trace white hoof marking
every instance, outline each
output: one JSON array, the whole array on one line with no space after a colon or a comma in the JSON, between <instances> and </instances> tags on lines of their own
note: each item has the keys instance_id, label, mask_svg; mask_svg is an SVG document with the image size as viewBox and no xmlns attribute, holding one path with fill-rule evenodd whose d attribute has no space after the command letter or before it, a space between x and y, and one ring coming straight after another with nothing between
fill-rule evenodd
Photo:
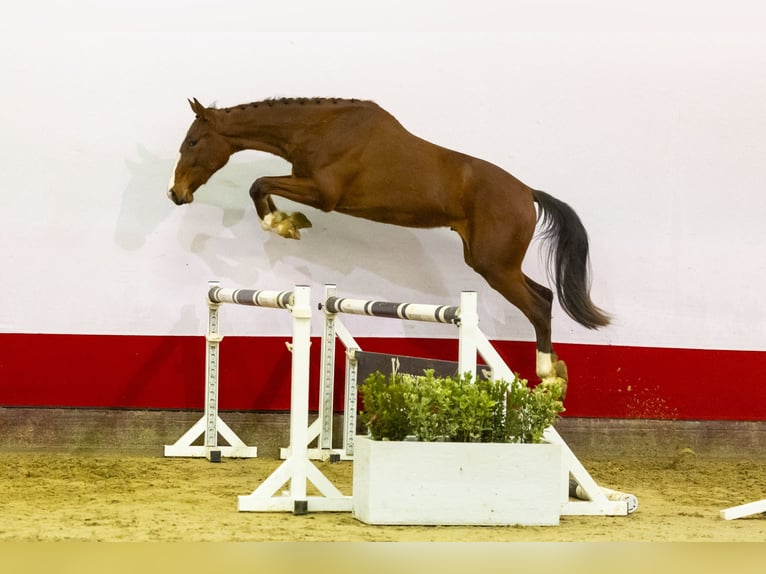
<instances>
[{"instance_id":1,"label":"white hoof marking","mask_svg":"<svg viewBox=\"0 0 766 574\"><path fill-rule=\"evenodd\" d=\"M543 378L555 376L555 371L553 367L552 358L550 353L544 353L537 350L536 359L536 372L539 378Z\"/></svg>"}]
</instances>

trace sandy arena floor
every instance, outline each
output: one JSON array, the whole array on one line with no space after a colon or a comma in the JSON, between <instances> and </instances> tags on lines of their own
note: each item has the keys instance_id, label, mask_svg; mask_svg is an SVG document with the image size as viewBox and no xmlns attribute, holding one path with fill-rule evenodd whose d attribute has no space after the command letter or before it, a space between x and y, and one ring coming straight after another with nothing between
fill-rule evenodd
<instances>
[{"instance_id":1,"label":"sandy arena floor","mask_svg":"<svg viewBox=\"0 0 766 574\"><path fill-rule=\"evenodd\" d=\"M346 513L314 513L303 517L285 513L239 513L236 508L237 495L250 493L280 462L272 459L226 460L217 465L201 459L166 459L157 457L54 454L4 453L0 455L0 541L408 541L412 542L497 541L766 541L766 514L728 522L718 517L721 509L766 497L766 462L705 461L691 455L664 462L629 461L611 462L583 461L598 483L635 494L639 500L639 510L627 517L562 517L559 527L382 527L365 525ZM319 463L321 469L345 494L351 491L352 463L343 462L335 464Z\"/></svg>"}]
</instances>

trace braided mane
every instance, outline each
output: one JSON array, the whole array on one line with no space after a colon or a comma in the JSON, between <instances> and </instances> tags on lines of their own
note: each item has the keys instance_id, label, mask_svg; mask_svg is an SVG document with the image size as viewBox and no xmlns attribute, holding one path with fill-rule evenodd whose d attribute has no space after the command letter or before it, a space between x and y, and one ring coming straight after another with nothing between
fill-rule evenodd
<instances>
[{"instance_id":1,"label":"braided mane","mask_svg":"<svg viewBox=\"0 0 766 574\"><path fill-rule=\"evenodd\" d=\"M222 109L221 111L229 112L237 110L244 111L249 108L257 108L263 106L273 107L278 106L327 106L347 104L367 105L378 106L374 102L367 100L362 100L354 98L349 99L345 98L308 98L300 97L298 98L270 98L246 104L237 105ZM214 105L210 108L216 109Z\"/></svg>"}]
</instances>

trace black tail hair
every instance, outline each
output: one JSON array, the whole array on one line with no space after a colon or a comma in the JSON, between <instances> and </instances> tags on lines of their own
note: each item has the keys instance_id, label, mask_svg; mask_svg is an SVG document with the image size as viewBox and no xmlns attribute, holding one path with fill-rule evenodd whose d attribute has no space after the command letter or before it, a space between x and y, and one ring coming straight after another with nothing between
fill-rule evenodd
<instances>
[{"instance_id":1,"label":"black tail hair","mask_svg":"<svg viewBox=\"0 0 766 574\"><path fill-rule=\"evenodd\" d=\"M552 270L558 298L563 309L569 316L582 325L590 329L595 329L609 324L610 316L593 304L590 298L589 261L589 245L587 233L579 217L569 205L542 191L533 190L533 197L539 207L540 216L542 220L541 236L549 245L547 261L549 272Z\"/></svg>"}]
</instances>

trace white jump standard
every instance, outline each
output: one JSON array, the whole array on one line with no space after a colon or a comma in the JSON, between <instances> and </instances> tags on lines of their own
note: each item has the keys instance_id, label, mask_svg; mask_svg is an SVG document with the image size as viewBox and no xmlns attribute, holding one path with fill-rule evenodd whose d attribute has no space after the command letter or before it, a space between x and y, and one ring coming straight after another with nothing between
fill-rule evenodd
<instances>
[{"instance_id":1,"label":"white jump standard","mask_svg":"<svg viewBox=\"0 0 766 574\"><path fill-rule=\"evenodd\" d=\"M461 317L461 307L453 306L364 300L336 297L336 286L326 284L324 302L319 306L324 312L320 377L319 417L309 429L309 442L318 439L318 449L310 449L310 457L316 459L336 455L343 459L349 460L353 458L353 448L357 417L357 363L355 355L361 348L338 318L337 314L352 314L404 320L460 325L466 319ZM339 453L332 448L332 425L336 337L340 339L346 350L345 402L343 432L343 447ZM475 371L476 351L463 353L462 337L459 366L460 371ZM463 315L468 314L468 322L471 322L470 305L464 305ZM471 292L465 296L475 298L475 293Z\"/></svg>"},{"instance_id":2,"label":"white jump standard","mask_svg":"<svg viewBox=\"0 0 766 574\"><path fill-rule=\"evenodd\" d=\"M164 455L170 457L205 457L212 462L219 462L222 457L252 458L257 456L257 447L247 446L218 415L219 357L219 346L224 337L220 335L218 312L220 305L224 303L281 309L288 309L294 294L288 291L277 291L221 288L217 281L210 281L208 285L207 299L208 309L208 327L206 335L207 348L206 359L204 415L183 435L172 445L165 446ZM218 446L218 434L228 442L229 446ZM201 446L192 444L204 433L204 440Z\"/></svg>"},{"instance_id":3,"label":"white jump standard","mask_svg":"<svg viewBox=\"0 0 766 574\"><path fill-rule=\"evenodd\" d=\"M344 496L321 472L308 458L309 378L309 357L311 326L310 288L306 286L295 286L294 299L288 307L293 317L291 351L292 355L291 376L290 443L288 456L278 468L250 494L238 497L238 510L243 511L292 511L295 515L315 511L350 511L352 506L352 496ZM320 496L307 496L308 480L320 491ZM288 490L277 493L288 482Z\"/></svg>"}]
</instances>

